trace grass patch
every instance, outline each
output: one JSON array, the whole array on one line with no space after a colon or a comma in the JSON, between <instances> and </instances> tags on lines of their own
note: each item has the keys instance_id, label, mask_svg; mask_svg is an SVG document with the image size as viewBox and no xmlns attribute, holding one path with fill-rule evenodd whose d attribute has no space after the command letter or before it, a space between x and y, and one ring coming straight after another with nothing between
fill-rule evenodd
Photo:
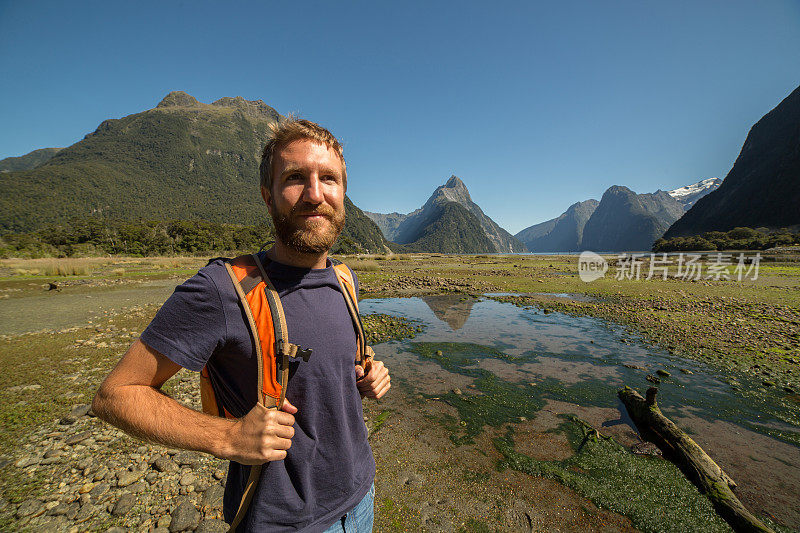
<instances>
[{"instance_id":1,"label":"grass patch","mask_svg":"<svg viewBox=\"0 0 800 533\"><path fill-rule=\"evenodd\" d=\"M359 260L348 263L349 267L356 271L372 272L380 270L380 264L375 260Z\"/></svg>"}]
</instances>

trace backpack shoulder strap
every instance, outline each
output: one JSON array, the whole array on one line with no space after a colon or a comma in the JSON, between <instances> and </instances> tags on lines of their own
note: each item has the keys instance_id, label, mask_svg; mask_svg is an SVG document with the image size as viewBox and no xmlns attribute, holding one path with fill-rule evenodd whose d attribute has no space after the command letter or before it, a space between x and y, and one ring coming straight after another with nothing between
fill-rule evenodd
<instances>
[{"instance_id":1,"label":"backpack shoulder strap","mask_svg":"<svg viewBox=\"0 0 800 533\"><path fill-rule=\"evenodd\" d=\"M337 260L332 259L333 267L343 295L355 329L357 337L358 354L355 363L363 367L365 372L369 372L372 362L374 356L374 352L371 347L367 345L363 325L358 308L358 301L355 289L355 283L352 271L343 263Z\"/></svg>"},{"instance_id":2,"label":"backpack shoulder strap","mask_svg":"<svg viewBox=\"0 0 800 533\"><path fill-rule=\"evenodd\" d=\"M285 399L289 370L289 357L299 357L307 361L311 354L311 350L304 350L288 341L288 331L284 312L278 293L269 278L261 260L255 253L226 262L226 267L244 309L255 344L258 373L258 399L265 407L280 409ZM256 490L263 465L252 465L250 470L241 501L229 530L235 532L246 514ZM275 379L276 368L280 376L278 384ZM264 299L268 308L268 313L264 307Z\"/></svg>"}]
</instances>

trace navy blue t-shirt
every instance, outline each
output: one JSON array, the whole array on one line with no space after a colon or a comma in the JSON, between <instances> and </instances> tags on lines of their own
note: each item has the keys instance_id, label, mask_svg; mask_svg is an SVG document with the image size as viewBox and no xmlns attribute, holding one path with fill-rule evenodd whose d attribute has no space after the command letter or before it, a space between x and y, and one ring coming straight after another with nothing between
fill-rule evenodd
<instances>
[{"instance_id":1,"label":"navy blue t-shirt","mask_svg":"<svg viewBox=\"0 0 800 533\"><path fill-rule=\"evenodd\" d=\"M289 342L314 350L309 361L291 361L286 397L298 410L291 447L285 460L264 463L257 490L243 523L247 531L322 531L357 504L368 491L374 479L375 465L364 422L360 395L357 389L354 364L357 348L355 331L333 268L303 269L268 261L266 270L280 297L286 317ZM143 342L183 367L197 372L207 365L218 399L236 418L245 415L257 402L257 374L255 349L244 312L223 262L216 259L176 289L140 337ZM249 473L249 467L231 461L224 498L224 517L229 523L236 513Z\"/></svg>"}]
</instances>

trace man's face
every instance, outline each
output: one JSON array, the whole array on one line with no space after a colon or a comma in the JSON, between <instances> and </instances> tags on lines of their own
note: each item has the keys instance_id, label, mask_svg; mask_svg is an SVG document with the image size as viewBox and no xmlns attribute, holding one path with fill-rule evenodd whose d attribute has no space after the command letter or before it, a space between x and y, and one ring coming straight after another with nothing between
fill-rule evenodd
<instances>
[{"instance_id":1,"label":"man's face","mask_svg":"<svg viewBox=\"0 0 800 533\"><path fill-rule=\"evenodd\" d=\"M297 140L276 151L272 161L273 180L271 192L262 188L262 194L273 219L278 240L291 249L305 254L319 254L328 251L343 228L345 219L344 200L345 191L342 164L336 152L322 144L309 140Z\"/></svg>"}]
</instances>

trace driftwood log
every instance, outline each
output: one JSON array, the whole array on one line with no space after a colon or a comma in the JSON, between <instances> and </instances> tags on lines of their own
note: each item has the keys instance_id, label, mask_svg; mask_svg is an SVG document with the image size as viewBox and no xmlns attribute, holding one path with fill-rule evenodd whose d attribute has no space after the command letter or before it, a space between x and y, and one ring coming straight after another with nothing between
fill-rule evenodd
<instances>
[{"instance_id":1,"label":"driftwood log","mask_svg":"<svg viewBox=\"0 0 800 533\"><path fill-rule=\"evenodd\" d=\"M617 393L643 437L653 442L662 450L663 454L677 465L684 473L711 501L718 514L737 532L773 532L769 528L748 511L731 490L737 485L697 444L661 412L656 402L657 388L651 387L644 398L636 391L626 386Z\"/></svg>"}]
</instances>

